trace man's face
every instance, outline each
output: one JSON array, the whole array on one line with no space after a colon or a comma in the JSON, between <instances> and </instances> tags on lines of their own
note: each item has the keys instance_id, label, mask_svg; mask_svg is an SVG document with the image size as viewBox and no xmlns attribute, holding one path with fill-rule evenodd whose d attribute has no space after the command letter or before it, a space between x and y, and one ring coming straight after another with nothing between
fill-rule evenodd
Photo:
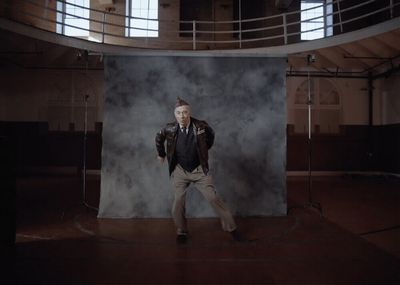
<instances>
[{"instance_id":1,"label":"man's face","mask_svg":"<svg viewBox=\"0 0 400 285\"><path fill-rule=\"evenodd\" d=\"M176 107L174 112L175 116L176 119L179 124L186 127L188 125L191 113L190 107L187 105L182 106Z\"/></svg>"}]
</instances>

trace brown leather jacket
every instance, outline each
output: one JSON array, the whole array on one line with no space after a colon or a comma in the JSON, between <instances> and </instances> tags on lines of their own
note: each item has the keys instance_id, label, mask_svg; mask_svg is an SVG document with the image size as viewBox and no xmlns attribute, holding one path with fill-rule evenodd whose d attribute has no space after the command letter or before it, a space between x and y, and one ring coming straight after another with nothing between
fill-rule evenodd
<instances>
[{"instance_id":1,"label":"brown leather jacket","mask_svg":"<svg viewBox=\"0 0 400 285\"><path fill-rule=\"evenodd\" d=\"M157 151L159 156L163 157L167 156L169 170L170 176L177 165L175 154L175 149L177 137L177 133L179 129L179 124L176 122L172 123L169 123L157 133L156 138L155 137ZM215 134L211 127L204 121L198 120L191 117L191 121L193 124L193 130L195 133L195 137L200 164L206 176L209 170L208 161L208 150L213 146ZM167 150L165 153L165 139L167 142Z\"/></svg>"}]
</instances>

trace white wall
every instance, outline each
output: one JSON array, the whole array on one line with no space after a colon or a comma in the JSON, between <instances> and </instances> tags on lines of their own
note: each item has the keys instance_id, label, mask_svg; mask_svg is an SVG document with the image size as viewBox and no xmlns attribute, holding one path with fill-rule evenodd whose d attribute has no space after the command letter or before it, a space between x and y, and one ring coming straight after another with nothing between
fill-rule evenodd
<instances>
[{"instance_id":1,"label":"white wall","mask_svg":"<svg viewBox=\"0 0 400 285\"><path fill-rule=\"evenodd\" d=\"M377 79L374 83L374 107L374 123L379 125L396 124L400 123L400 75L399 73L393 74L388 78L383 78Z\"/></svg>"},{"instance_id":2,"label":"white wall","mask_svg":"<svg viewBox=\"0 0 400 285\"><path fill-rule=\"evenodd\" d=\"M368 112L369 108L368 89L368 81L365 79L336 79L336 80L341 88L342 92L343 119L343 125L367 125L369 122L369 117Z\"/></svg>"}]
</instances>

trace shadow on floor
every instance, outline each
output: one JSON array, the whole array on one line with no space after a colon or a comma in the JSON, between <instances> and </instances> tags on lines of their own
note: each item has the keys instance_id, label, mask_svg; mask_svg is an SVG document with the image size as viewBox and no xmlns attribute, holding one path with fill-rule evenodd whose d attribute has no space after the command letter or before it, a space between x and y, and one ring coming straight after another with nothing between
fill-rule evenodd
<instances>
[{"instance_id":1,"label":"shadow on floor","mask_svg":"<svg viewBox=\"0 0 400 285\"><path fill-rule=\"evenodd\" d=\"M326 218L321 220L315 211L295 209L286 217L239 218L237 222L241 230L251 242L235 243L227 233L222 232L217 219L189 219L190 239L187 245L176 245L173 224L170 219L97 219L94 211L84 208L81 203L80 182L76 177L27 177L18 181L17 196L18 205L15 274L14 281L23 284L231 284L400 284L400 264L398 244L386 239L375 244L371 234L361 237L357 234L399 224L399 180L386 181L345 178L319 178L313 180L314 199L321 202ZM307 200L307 178L288 178L288 204L301 204ZM92 205L98 204L99 179L93 176L88 182L88 202Z\"/></svg>"}]
</instances>

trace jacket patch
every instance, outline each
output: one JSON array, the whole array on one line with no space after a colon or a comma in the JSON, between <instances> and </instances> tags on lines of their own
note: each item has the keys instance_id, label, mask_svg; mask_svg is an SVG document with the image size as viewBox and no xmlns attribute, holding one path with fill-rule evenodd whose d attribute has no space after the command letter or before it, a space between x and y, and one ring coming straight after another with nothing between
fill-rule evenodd
<instances>
[{"instance_id":1,"label":"jacket patch","mask_svg":"<svg viewBox=\"0 0 400 285\"><path fill-rule=\"evenodd\" d=\"M197 135L199 135L203 133L205 133L205 129L200 129L197 131Z\"/></svg>"}]
</instances>

